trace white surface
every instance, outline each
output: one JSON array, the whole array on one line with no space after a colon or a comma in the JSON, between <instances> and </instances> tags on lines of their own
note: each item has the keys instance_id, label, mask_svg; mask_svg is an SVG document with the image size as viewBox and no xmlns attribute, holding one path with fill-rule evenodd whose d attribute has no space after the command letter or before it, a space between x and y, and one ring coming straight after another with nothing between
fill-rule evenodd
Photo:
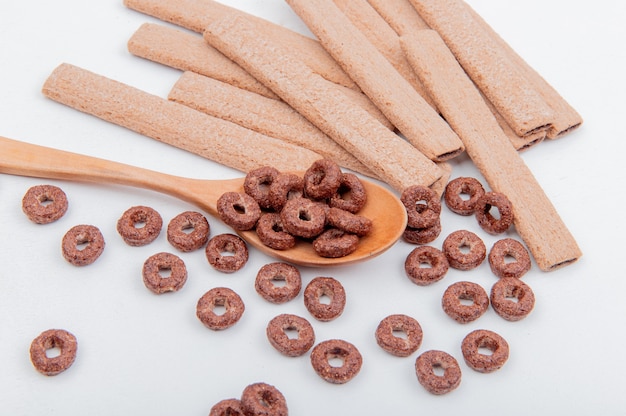
<instances>
[{"instance_id":1,"label":"white surface","mask_svg":"<svg viewBox=\"0 0 626 416\"><path fill-rule=\"evenodd\" d=\"M416 287L404 275L403 261L413 247L401 241L382 256L364 264L338 269L302 269L304 285L317 275L335 276L345 285L348 301L344 314L334 322L321 323L311 319L300 298L281 306L268 304L257 295L252 284L258 267L272 260L254 250L244 270L228 276L212 270L201 251L181 255L189 269L189 280L181 292L156 297L143 286L140 273L143 260L157 251L172 251L163 234L149 246L134 249L125 245L115 230L116 219L131 205L144 204L157 208L166 222L180 212L195 207L152 192L112 186L98 186L0 175L0 358L0 414L11 415L184 415L204 415L221 399L239 396L245 385L261 380L277 386L285 395L292 415L347 414L475 414L521 414L626 415L624 387L626 310L624 306L623 234L624 139L623 135L626 59L624 46L626 5L623 1L575 2L532 0L502 2L471 0L471 4L546 78L578 109L586 121L582 128L562 140L544 143L522 155L584 250L580 262L546 275L535 268L524 278L537 295L536 309L527 319L514 323L502 320L491 309L476 322L461 326L446 316L439 305L442 291L455 280L472 280L488 289L495 281L486 264L471 272L450 271L444 280L430 287ZM142 23L156 20L125 8L120 0L1 1L0 7L0 135L186 176L215 178L235 176L239 173L83 114L42 97L40 89L46 77L60 63L67 62L165 97L180 72L131 56L125 42ZM313 372L308 357L286 358L274 351L265 338L265 326L272 317L285 311L310 318L319 341L330 338L348 339L360 349L365 359L361 373L346 385L329 385ZM58 327L72 331L79 340L78 358L70 370L56 377L44 377L33 369L27 354L31 340L43 330ZM502 370L487 375L474 372L463 363L459 343L474 328L494 329L509 341L512 356ZM440 398L429 394L418 384L414 371L415 357L430 348L451 352L461 363L464 379L457 390ZM211 287L226 285L240 292L247 309L238 325L220 333L205 329L195 317L195 302ZM406 313L421 321L425 338L419 351L408 358L395 358L378 348L373 335L377 323L389 313ZM21 197L30 186L48 182L62 186L70 199L70 210L60 221L43 227L30 223L20 209ZM59 246L62 235L78 222L100 226L108 245L98 262L85 268L72 267L61 258ZM281 0L231 0L226 3L306 33L306 28ZM444 208L442 236L432 244L439 246L448 233L462 227L479 232L489 247L495 240L478 230L473 220L453 215ZM463 159L456 163L454 176L476 173L470 161ZM213 235L229 230L218 221L210 218Z\"/></svg>"}]
</instances>

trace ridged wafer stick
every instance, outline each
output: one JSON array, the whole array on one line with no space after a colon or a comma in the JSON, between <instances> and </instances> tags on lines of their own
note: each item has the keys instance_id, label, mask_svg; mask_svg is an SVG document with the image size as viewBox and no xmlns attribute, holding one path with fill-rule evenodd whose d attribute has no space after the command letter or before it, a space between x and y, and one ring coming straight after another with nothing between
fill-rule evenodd
<instances>
[{"instance_id":1,"label":"ridged wafer stick","mask_svg":"<svg viewBox=\"0 0 626 416\"><path fill-rule=\"evenodd\" d=\"M269 87L287 103L361 161L379 178L400 192L409 185L420 184L429 186L442 176L441 170L414 147L388 129L360 107L352 104L343 93L329 87L328 83L310 70L308 66L298 60L280 45L273 42L272 38L245 19L237 16L212 21L207 27L204 35L207 42L243 67L257 79Z\"/></svg>"},{"instance_id":2,"label":"ridged wafer stick","mask_svg":"<svg viewBox=\"0 0 626 416\"><path fill-rule=\"evenodd\" d=\"M404 36L401 40L409 61L437 103L442 114L463 140L468 154L487 181L492 190L505 194L512 203L516 230L529 248L541 270L550 271L576 261L582 254L576 242L532 173L504 134L476 88L436 31L427 30Z\"/></svg>"},{"instance_id":3,"label":"ridged wafer stick","mask_svg":"<svg viewBox=\"0 0 626 416\"><path fill-rule=\"evenodd\" d=\"M463 150L462 142L439 115L395 69L387 60L350 21L331 0L285 0L307 25L327 51L341 64L343 68L405 137L412 144L429 158L436 161L444 161L459 155Z\"/></svg>"},{"instance_id":4,"label":"ridged wafer stick","mask_svg":"<svg viewBox=\"0 0 626 416\"><path fill-rule=\"evenodd\" d=\"M183 105L150 94L135 88L69 64L60 64L46 80L42 89L43 94L49 98L73 108L165 143L177 147L238 170L244 172L266 165L271 165L281 170L290 171L304 171L316 160L322 158L319 154L283 141L265 136L227 121L212 117Z\"/></svg>"}]
</instances>

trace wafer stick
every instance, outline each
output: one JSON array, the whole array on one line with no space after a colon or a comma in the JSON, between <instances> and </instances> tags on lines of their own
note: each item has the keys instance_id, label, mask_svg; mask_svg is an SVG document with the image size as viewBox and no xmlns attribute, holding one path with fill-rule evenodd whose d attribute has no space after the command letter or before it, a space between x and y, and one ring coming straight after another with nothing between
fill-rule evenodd
<instances>
[{"instance_id":1,"label":"wafer stick","mask_svg":"<svg viewBox=\"0 0 626 416\"><path fill-rule=\"evenodd\" d=\"M439 109L464 142L468 154L487 181L492 190L505 194L512 203L515 227L533 255L540 269L548 272L576 261L582 254L574 239L532 173L504 134L476 88L436 31L429 30L404 36L401 40L409 61L437 103Z\"/></svg>"},{"instance_id":2,"label":"wafer stick","mask_svg":"<svg viewBox=\"0 0 626 416\"><path fill-rule=\"evenodd\" d=\"M429 158L436 161L445 161L463 152L462 143L446 123L441 118L383 56L351 22L331 0L285 0L318 38L324 47L342 66L367 95L407 139L412 144Z\"/></svg>"},{"instance_id":3,"label":"wafer stick","mask_svg":"<svg viewBox=\"0 0 626 416\"><path fill-rule=\"evenodd\" d=\"M271 165L281 170L292 171L304 171L316 160L322 158L319 154L283 141L265 136L227 121L212 117L183 105L150 94L127 85L69 64L60 64L45 81L42 91L45 96L73 108L165 143L177 147L238 170L244 172L266 165Z\"/></svg>"},{"instance_id":4,"label":"wafer stick","mask_svg":"<svg viewBox=\"0 0 626 416\"><path fill-rule=\"evenodd\" d=\"M369 176L373 176L372 172L368 169L358 160L284 102L266 97L241 89L220 81L187 71L179 79L170 91L168 98L173 101L186 105L215 117L227 120L265 135L283 140L311 150L325 157L333 160L344 167Z\"/></svg>"},{"instance_id":5,"label":"wafer stick","mask_svg":"<svg viewBox=\"0 0 626 416\"><path fill-rule=\"evenodd\" d=\"M209 43L240 65L265 85L269 87L287 103L370 168L374 174L399 192L408 186L419 184L429 186L442 176L441 170L430 160L407 142L392 132L360 107L352 104L343 93L329 87L328 83L311 71L309 67L294 57L280 45L273 42L272 38L245 19L237 16L212 21L206 28L204 36Z\"/></svg>"}]
</instances>

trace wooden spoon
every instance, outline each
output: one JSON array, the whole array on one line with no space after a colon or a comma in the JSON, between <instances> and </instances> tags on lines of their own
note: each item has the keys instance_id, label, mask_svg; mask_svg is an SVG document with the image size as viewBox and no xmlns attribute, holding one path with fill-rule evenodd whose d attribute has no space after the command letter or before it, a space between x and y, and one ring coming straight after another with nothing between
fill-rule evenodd
<instances>
[{"instance_id":1,"label":"wooden spoon","mask_svg":"<svg viewBox=\"0 0 626 416\"><path fill-rule=\"evenodd\" d=\"M217 211L217 199L227 191L243 192L243 178L223 180L205 180L180 177L92 157L22 142L0 137L0 172L15 175L76 181L119 184L152 190L173 196L193 204L219 219ZM282 251L269 248L261 242L254 231L237 232L240 236L253 246L265 253L280 260L304 266L335 266L360 262L379 255L395 244L405 230L407 220L405 207L393 193L379 185L363 180L368 196L368 202L360 213L373 221L372 233L362 238L358 249L350 255L339 258L322 258L315 253L310 243L300 241L294 248Z\"/></svg>"}]
</instances>

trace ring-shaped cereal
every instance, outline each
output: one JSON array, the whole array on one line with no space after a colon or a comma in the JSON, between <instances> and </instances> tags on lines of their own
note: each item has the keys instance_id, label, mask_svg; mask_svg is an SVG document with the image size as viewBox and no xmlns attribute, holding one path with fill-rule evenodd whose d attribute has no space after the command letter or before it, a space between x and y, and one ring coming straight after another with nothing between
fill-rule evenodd
<instances>
[{"instance_id":1,"label":"ring-shaped cereal","mask_svg":"<svg viewBox=\"0 0 626 416\"><path fill-rule=\"evenodd\" d=\"M523 245L517 240L509 238L498 240L492 247L488 256L488 262L493 273L499 278L506 277L511 277L520 278L530 270L531 266L531 261L529 253ZM507 261L508 258L512 258L514 261Z\"/></svg>"},{"instance_id":2,"label":"ring-shaped cereal","mask_svg":"<svg viewBox=\"0 0 626 416\"><path fill-rule=\"evenodd\" d=\"M331 277L316 277L307 285L304 291L304 304L307 309L315 319L325 322L330 321L340 316L343 312L346 301L346 294L344 288L339 281ZM329 303L322 302L323 298L329 298Z\"/></svg>"},{"instance_id":3,"label":"ring-shaped cereal","mask_svg":"<svg viewBox=\"0 0 626 416\"><path fill-rule=\"evenodd\" d=\"M479 285L473 282L461 281L449 286L444 293L442 299L442 308L446 314L459 323L469 323L479 318L485 313L489 306L489 297L486 291ZM471 304L464 304L463 301L471 301Z\"/></svg>"},{"instance_id":4,"label":"ring-shaped cereal","mask_svg":"<svg viewBox=\"0 0 626 416\"><path fill-rule=\"evenodd\" d=\"M241 400L232 398L230 399L225 399L220 401L211 407L209 414L209 416L245 416L241 407Z\"/></svg>"},{"instance_id":5,"label":"ring-shaped cereal","mask_svg":"<svg viewBox=\"0 0 626 416\"><path fill-rule=\"evenodd\" d=\"M242 410L244 415L283 416L288 416L288 409L285 397L277 388L266 383L259 382L247 386L242 393L240 401Z\"/></svg>"},{"instance_id":6,"label":"ring-shaped cereal","mask_svg":"<svg viewBox=\"0 0 626 416\"><path fill-rule=\"evenodd\" d=\"M265 245L276 250L285 250L294 247L296 243L296 238L287 232L283 226L280 214L271 212L261 214L255 230L261 242Z\"/></svg>"},{"instance_id":7,"label":"ring-shaped cereal","mask_svg":"<svg viewBox=\"0 0 626 416\"><path fill-rule=\"evenodd\" d=\"M173 254L165 252L161 252L151 256L143 263L142 272L143 282L148 289L157 294L161 294L166 292L177 291L183 287L187 279L187 271L186 266L183 260L177 256Z\"/></svg>"},{"instance_id":8,"label":"ring-shaped cereal","mask_svg":"<svg viewBox=\"0 0 626 416\"><path fill-rule=\"evenodd\" d=\"M340 185L335 195L332 196L329 200L329 206L342 209L355 214L359 212L365 205L367 201L367 193L363 184L355 174L351 173L343 173L340 181Z\"/></svg>"},{"instance_id":9,"label":"ring-shaped cereal","mask_svg":"<svg viewBox=\"0 0 626 416\"><path fill-rule=\"evenodd\" d=\"M221 330L229 328L239 321L245 310L245 306L239 295L231 289L223 287L218 287L210 290L203 295L197 303L196 310L196 314L199 320L208 328L212 330ZM224 307L224 312L220 314L216 313L215 309Z\"/></svg>"},{"instance_id":10,"label":"ring-shaped cereal","mask_svg":"<svg viewBox=\"0 0 626 416\"><path fill-rule=\"evenodd\" d=\"M460 384L462 375L460 367L456 359L445 351L430 350L423 353L416 359L415 366L416 373L419 383L429 392L436 395L440 395L448 393L457 388ZM443 370L443 375L438 375L434 369L439 368Z\"/></svg>"},{"instance_id":11,"label":"ring-shaped cereal","mask_svg":"<svg viewBox=\"0 0 626 416\"><path fill-rule=\"evenodd\" d=\"M471 231L463 230L458 230L453 232L444 240L442 250L448 260L450 267L460 270L470 270L476 268L483 262L486 257L486 246L480 237ZM468 250L466 253L464 249Z\"/></svg>"},{"instance_id":12,"label":"ring-shaped cereal","mask_svg":"<svg viewBox=\"0 0 626 416\"><path fill-rule=\"evenodd\" d=\"M277 176L270 186L268 196L270 208L271 208L277 212L280 212L288 200L293 198L302 197L304 193L304 180L300 176L289 173L282 173Z\"/></svg>"},{"instance_id":13,"label":"ring-shaped cereal","mask_svg":"<svg viewBox=\"0 0 626 416\"><path fill-rule=\"evenodd\" d=\"M314 162L307 170L304 175L304 191L306 196L314 199L321 200L329 198L335 195L341 184L342 173L338 164L328 159L321 159Z\"/></svg>"},{"instance_id":14,"label":"ring-shaped cereal","mask_svg":"<svg viewBox=\"0 0 626 416\"><path fill-rule=\"evenodd\" d=\"M38 224L47 224L55 221L59 219L67 212L68 206L68 202L66 194L58 187L51 185L38 185L29 188L23 197L22 202L22 210L31 221Z\"/></svg>"},{"instance_id":15,"label":"ring-shaped cereal","mask_svg":"<svg viewBox=\"0 0 626 416\"><path fill-rule=\"evenodd\" d=\"M501 368L507 362L509 355L509 345L503 337L492 331L479 329L471 332L463 339L461 348L464 359L467 365L474 370L483 373L491 373ZM481 347L490 350L491 354L482 354L480 351Z\"/></svg>"},{"instance_id":16,"label":"ring-shaped cereal","mask_svg":"<svg viewBox=\"0 0 626 416\"><path fill-rule=\"evenodd\" d=\"M447 207L453 212L460 215L467 216L474 214L478 200L485 194L484 186L476 179L471 177L459 177L447 183L445 190L444 197L444 201ZM469 198L465 199L460 195L467 194Z\"/></svg>"},{"instance_id":17,"label":"ring-shaped cereal","mask_svg":"<svg viewBox=\"0 0 626 416\"><path fill-rule=\"evenodd\" d=\"M255 281L255 288L258 294L268 301L275 304L281 304L289 301L293 299L300 293L302 285L300 272L295 266L281 262L274 262L262 266L258 272ZM282 286L277 285L276 282L285 282Z\"/></svg>"},{"instance_id":18,"label":"ring-shaped cereal","mask_svg":"<svg viewBox=\"0 0 626 416\"><path fill-rule=\"evenodd\" d=\"M262 209L269 209L271 205L269 193L272 185L280 173L277 169L269 166L263 166L249 171L244 179L244 192L255 200Z\"/></svg>"},{"instance_id":19,"label":"ring-shaped cereal","mask_svg":"<svg viewBox=\"0 0 626 416\"><path fill-rule=\"evenodd\" d=\"M362 364L362 356L358 349L352 344L346 341L337 339L332 339L321 342L314 347L310 355L311 363L315 371L321 378L330 383L337 384L343 384L353 379L360 371ZM339 366L330 363L335 360L340 360L343 364Z\"/></svg>"},{"instance_id":20,"label":"ring-shaped cereal","mask_svg":"<svg viewBox=\"0 0 626 416\"><path fill-rule=\"evenodd\" d=\"M407 257L405 261L405 271L410 280L417 285L424 286L437 282L443 278L447 272L449 268L448 260L442 251L432 246L419 246L412 250ZM430 267L421 267L425 265Z\"/></svg>"},{"instance_id":21,"label":"ring-shaped cereal","mask_svg":"<svg viewBox=\"0 0 626 416\"><path fill-rule=\"evenodd\" d=\"M291 357L301 356L308 352L313 346L315 342L315 335L314 330L309 321L302 317L291 314L281 314L272 319L269 323L266 329L266 335L271 345L282 354ZM296 331L297 337L293 338L288 335L287 331Z\"/></svg>"},{"instance_id":22,"label":"ring-shaped cereal","mask_svg":"<svg viewBox=\"0 0 626 416\"><path fill-rule=\"evenodd\" d=\"M179 214L170 221L167 228L167 239L170 244L177 249L183 252L189 252L200 249L207 243L210 233L210 226L205 216L199 212L191 211L186 211Z\"/></svg>"},{"instance_id":23,"label":"ring-shaped cereal","mask_svg":"<svg viewBox=\"0 0 626 416\"><path fill-rule=\"evenodd\" d=\"M342 230L332 228L325 231L314 240L312 244L314 250L319 256L327 258L337 258L344 257L354 252L358 248L359 238L357 235L348 233Z\"/></svg>"},{"instance_id":24,"label":"ring-shaped cereal","mask_svg":"<svg viewBox=\"0 0 626 416\"><path fill-rule=\"evenodd\" d=\"M407 221L408 226L414 228L428 228L436 224L440 217L441 209L441 202L439 196L431 189L425 186L418 185L414 185L404 189L401 195L401 201L406 209L408 218Z\"/></svg>"},{"instance_id":25,"label":"ring-shaped cereal","mask_svg":"<svg viewBox=\"0 0 626 416\"><path fill-rule=\"evenodd\" d=\"M380 322L374 335L379 346L389 353L399 357L406 357L417 351L422 342L423 336L422 328L417 320L409 316L401 314L394 314L386 317ZM404 333L405 337L393 335L395 331Z\"/></svg>"},{"instance_id":26,"label":"ring-shaped cereal","mask_svg":"<svg viewBox=\"0 0 626 416\"><path fill-rule=\"evenodd\" d=\"M148 244L155 240L159 235L161 231L163 223L161 215L157 211L150 207L144 206L133 206L124 212L117 222L117 231L125 242L131 246L143 246Z\"/></svg>"},{"instance_id":27,"label":"ring-shaped cereal","mask_svg":"<svg viewBox=\"0 0 626 416\"><path fill-rule=\"evenodd\" d=\"M245 193L233 192L226 192L218 198L217 205L217 210L221 220L235 230L242 231L253 229L261 215L261 208L254 198Z\"/></svg>"},{"instance_id":28,"label":"ring-shaped cereal","mask_svg":"<svg viewBox=\"0 0 626 416\"><path fill-rule=\"evenodd\" d=\"M513 222L514 217L513 212L512 205L508 198L503 194L496 192L486 192L477 202L475 213L476 218L481 228L488 233L494 235L500 234L509 229ZM499 214L497 219L491 212L493 207L497 208Z\"/></svg>"},{"instance_id":29,"label":"ring-shaped cereal","mask_svg":"<svg viewBox=\"0 0 626 416\"><path fill-rule=\"evenodd\" d=\"M66 330L58 329L51 329L43 332L32 341L30 348L30 358L32 363L36 370L42 374L49 376L54 376L68 369L74 363L77 352L77 341L75 336ZM58 347L59 355L49 358L46 351Z\"/></svg>"},{"instance_id":30,"label":"ring-shaped cereal","mask_svg":"<svg viewBox=\"0 0 626 416\"><path fill-rule=\"evenodd\" d=\"M312 238L318 236L324 229L326 222L326 211L321 204L306 198L299 198L289 199L280 213L282 223L287 232L295 236L306 238Z\"/></svg>"},{"instance_id":31,"label":"ring-shaped cereal","mask_svg":"<svg viewBox=\"0 0 626 416\"><path fill-rule=\"evenodd\" d=\"M237 271L244 267L248 260L249 254L247 246L243 239L236 235L232 234L220 234L210 239L205 249L205 254L208 261L216 270L226 273L232 273Z\"/></svg>"},{"instance_id":32,"label":"ring-shaped cereal","mask_svg":"<svg viewBox=\"0 0 626 416\"><path fill-rule=\"evenodd\" d=\"M327 224L331 226L351 234L354 234L360 237L368 235L372 228L372 222L369 218L349 212L340 208L330 207L327 213Z\"/></svg>"},{"instance_id":33,"label":"ring-shaped cereal","mask_svg":"<svg viewBox=\"0 0 626 416\"><path fill-rule=\"evenodd\" d=\"M535 297L531 288L520 279L511 277L506 277L498 280L492 287L490 295L490 301L493 308L498 315L509 321L518 321L528 316L534 307L535 301Z\"/></svg>"},{"instance_id":34,"label":"ring-shaped cereal","mask_svg":"<svg viewBox=\"0 0 626 416\"><path fill-rule=\"evenodd\" d=\"M98 259L104 250L105 242L103 235L98 228L92 225L77 225L68 230L62 240L62 255L68 262L76 266L85 266L93 263Z\"/></svg>"},{"instance_id":35,"label":"ring-shaped cereal","mask_svg":"<svg viewBox=\"0 0 626 416\"><path fill-rule=\"evenodd\" d=\"M430 243L437 239L437 237L441 234L442 228L440 219L433 226L426 228L414 228L407 226L403 234L403 239L408 243L421 245Z\"/></svg>"}]
</instances>

